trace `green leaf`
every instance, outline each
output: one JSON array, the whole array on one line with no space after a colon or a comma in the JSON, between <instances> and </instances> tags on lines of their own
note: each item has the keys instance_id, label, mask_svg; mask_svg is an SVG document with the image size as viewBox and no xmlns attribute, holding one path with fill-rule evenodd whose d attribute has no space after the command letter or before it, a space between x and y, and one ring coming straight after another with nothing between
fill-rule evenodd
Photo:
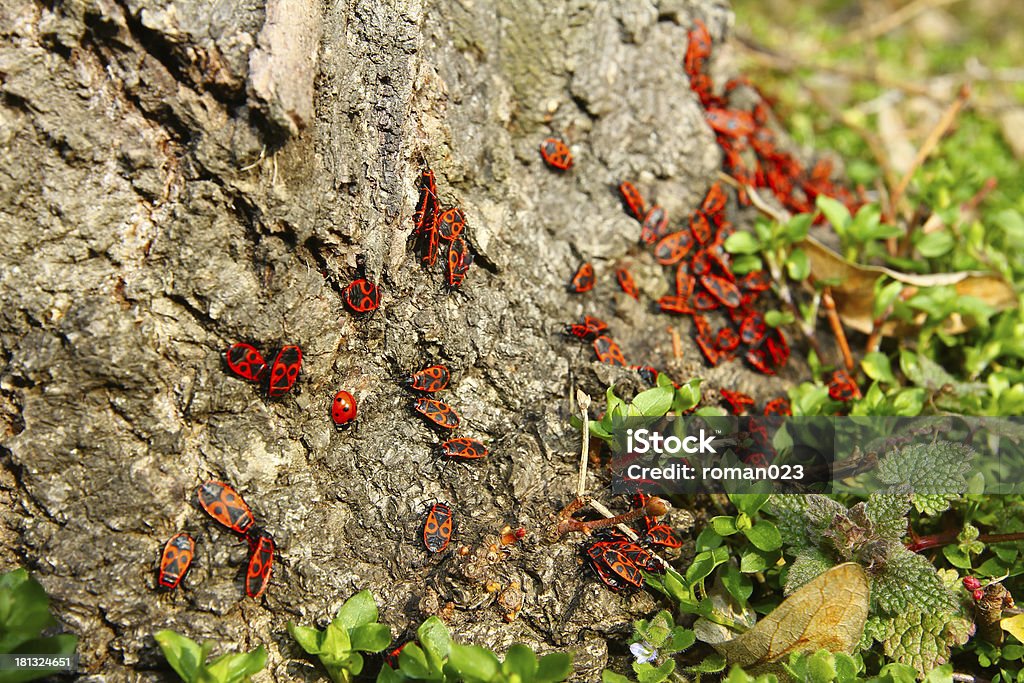
<instances>
[{"instance_id":1,"label":"green leaf","mask_svg":"<svg viewBox=\"0 0 1024 683\"><path fill-rule=\"evenodd\" d=\"M693 585L710 575L717 566L727 561L729 556L728 549L724 547L720 547L709 551L698 553L689 567L686 572L686 580L689 585Z\"/></svg>"},{"instance_id":2,"label":"green leaf","mask_svg":"<svg viewBox=\"0 0 1024 683\"><path fill-rule=\"evenodd\" d=\"M724 244L725 248L729 253L738 254L754 254L762 251L763 245L754 234L743 231L737 231L731 235L726 239Z\"/></svg>"},{"instance_id":3,"label":"green leaf","mask_svg":"<svg viewBox=\"0 0 1024 683\"><path fill-rule=\"evenodd\" d=\"M821 194L816 197L816 206L831 224L837 233L843 234L846 228L852 220L848 209L844 204L833 198Z\"/></svg>"},{"instance_id":4,"label":"green leaf","mask_svg":"<svg viewBox=\"0 0 1024 683\"><path fill-rule=\"evenodd\" d=\"M786 240L790 243L796 243L801 241L807 237L809 230L814 218L814 213L804 213L794 215L789 221L785 228L785 234Z\"/></svg>"},{"instance_id":5,"label":"green leaf","mask_svg":"<svg viewBox=\"0 0 1024 683\"><path fill-rule=\"evenodd\" d=\"M607 669L602 672L602 683L632 683L630 679L627 677Z\"/></svg>"},{"instance_id":6,"label":"green leaf","mask_svg":"<svg viewBox=\"0 0 1024 683\"><path fill-rule=\"evenodd\" d=\"M43 587L23 569L16 569L4 575L3 585L0 585L0 653L13 652L20 644L34 639L45 629L56 623L49 610L49 599Z\"/></svg>"},{"instance_id":7,"label":"green leaf","mask_svg":"<svg viewBox=\"0 0 1024 683\"><path fill-rule=\"evenodd\" d=\"M748 551L741 554L740 572L747 574L760 572L766 570L768 566L767 561L764 556L757 552L753 551Z\"/></svg>"},{"instance_id":8,"label":"green leaf","mask_svg":"<svg viewBox=\"0 0 1024 683\"><path fill-rule=\"evenodd\" d=\"M401 672L414 679L428 680L440 678L441 663L437 661L437 665L432 667L425 652L414 642L401 649L398 662Z\"/></svg>"},{"instance_id":9,"label":"green leaf","mask_svg":"<svg viewBox=\"0 0 1024 683\"><path fill-rule=\"evenodd\" d=\"M946 229L928 233L918 240L915 245L919 253L926 258L936 258L951 252L955 244L954 236Z\"/></svg>"},{"instance_id":10,"label":"green leaf","mask_svg":"<svg viewBox=\"0 0 1024 683\"><path fill-rule=\"evenodd\" d=\"M484 682L488 681L497 674L499 667L498 659L491 651L479 646L468 646L455 643L451 643L448 665L465 680L470 683L477 681Z\"/></svg>"},{"instance_id":11,"label":"green leaf","mask_svg":"<svg viewBox=\"0 0 1024 683\"><path fill-rule=\"evenodd\" d=\"M745 576L735 564L729 563L720 575L721 581L726 590L741 607L745 607L753 591L753 587L749 577Z\"/></svg>"},{"instance_id":12,"label":"green leaf","mask_svg":"<svg viewBox=\"0 0 1024 683\"><path fill-rule=\"evenodd\" d=\"M451 643L451 637L444 623L437 616L433 616L424 621L417 631L417 638L425 653L439 661L443 660L448 657Z\"/></svg>"},{"instance_id":13,"label":"green leaf","mask_svg":"<svg viewBox=\"0 0 1024 683\"><path fill-rule=\"evenodd\" d=\"M744 275L751 272L759 270L763 270L764 266L760 257L752 254L738 254L733 258L732 267L734 274L739 275Z\"/></svg>"},{"instance_id":14,"label":"green leaf","mask_svg":"<svg viewBox=\"0 0 1024 683\"><path fill-rule=\"evenodd\" d=\"M696 642L696 636L694 631L680 626L674 626L671 631L669 639L662 645L661 650L662 654L672 654L683 651L691 647Z\"/></svg>"},{"instance_id":15,"label":"green leaf","mask_svg":"<svg viewBox=\"0 0 1024 683\"><path fill-rule=\"evenodd\" d=\"M748 529L743 530L743 536L754 545L755 548L766 551L777 550L782 547L782 538L774 524L769 521L761 520Z\"/></svg>"},{"instance_id":16,"label":"green leaf","mask_svg":"<svg viewBox=\"0 0 1024 683\"><path fill-rule=\"evenodd\" d=\"M670 658L664 661L660 666L656 667L648 663L642 664L633 663L633 669L637 676L638 683L661 683L667 680L675 668L675 661Z\"/></svg>"},{"instance_id":17,"label":"green leaf","mask_svg":"<svg viewBox=\"0 0 1024 683\"><path fill-rule=\"evenodd\" d=\"M786 266L787 272L790 278L795 281L804 281L810 274L811 270L810 261L806 252L802 249L796 248L790 254L786 261Z\"/></svg>"},{"instance_id":18,"label":"green leaf","mask_svg":"<svg viewBox=\"0 0 1024 683\"><path fill-rule=\"evenodd\" d=\"M377 622L379 614L374 598L369 590L363 590L353 596L343 604L336 615L335 620L350 630L360 626Z\"/></svg>"},{"instance_id":19,"label":"green leaf","mask_svg":"<svg viewBox=\"0 0 1024 683\"><path fill-rule=\"evenodd\" d=\"M763 520L757 522L749 529L742 531L748 540L758 549L764 551L772 551L781 548L782 542L781 536L775 525L767 521Z\"/></svg>"},{"instance_id":20,"label":"green leaf","mask_svg":"<svg viewBox=\"0 0 1024 683\"><path fill-rule=\"evenodd\" d=\"M535 683L554 683L563 681L569 677L571 673L571 658L570 654L562 652L554 652L541 657L538 664L537 673L534 679Z\"/></svg>"},{"instance_id":21,"label":"green leaf","mask_svg":"<svg viewBox=\"0 0 1024 683\"><path fill-rule=\"evenodd\" d=\"M943 554L952 566L961 569L971 569L972 563L969 554L960 549L955 545L947 545L942 548Z\"/></svg>"},{"instance_id":22,"label":"green leaf","mask_svg":"<svg viewBox=\"0 0 1024 683\"><path fill-rule=\"evenodd\" d=\"M387 625L378 623L368 623L357 627L351 630L350 634L352 650L375 653L383 650L391 643L391 634L390 629Z\"/></svg>"},{"instance_id":23,"label":"green leaf","mask_svg":"<svg viewBox=\"0 0 1024 683\"><path fill-rule=\"evenodd\" d=\"M537 658L533 651L525 645L517 643L512 645L509 649L503 662L501 668L506 675L513 674L518 675L522 681L533 681L538 667Z\"/></svg>"},{"instance_id":24,"label":"green leaf","mask_svg":"<svg viewBox=\"0 0 1024 683\"><path fill-rule=\"evenodd\" d=\"M695 673L717 673L723 671L726 666L726 661L724 657L717 653L711 653L696 665L687 668L686 670Z\"/></svg>"},{"instance_id":25,"label":"green leaf","mask_svg":"<svg viewBox=\"0 0 1024 683\"><path fill-rule=\"evenodd\" d=\"M770 327L775 328L792 323L795 319L792 312L788 311L773 310L765 311L764 318L765 323Z\"/></svg>"},{"instance_id":26,"label":"green leaf","mask_svg":"<svg viewBox=\"0 0 1024 683\"><path fill-rule=\"evenodd\" d=\"M287 621L287 631L308 654L317 655L322 654L322 643L324 632L317 629L298 625L291 621Z\"/></svg>"},{"instance_id":27,"label":"green leaf","mask_svg":"<svg viewBox=\"0 0 1024 683\"><path fill-rule=\"evenodd\" d=\"M892 371L888 356L880 352L870 352L861 360L861 365L866 375L871 379L890 384L896 384L897 381Z\"/></svg>"},{"instance_id":28,"label":"green leaf","mask_svg":"<svg viewBox=\"0 0 1024 683\"><path fill-rule=\"evenodd\" d=\"M901 293L904 285L898 281L891 281L876 292L873 307L873 317L876 319L882 318L886 311L895 304ZM878 282L882 282L884 278L879 278Z\"/></svg>"},{"instance_id":29,"label":"green leaf","mask_svg":"<svg viewBox=\"0 0 1024 683\"><path fill-rule=\"evenodd\" d=\"M710 521L710 525L714 532L720 536L728 536L737 533L736 521L734 517L730 516L715 516Z\"/></svg>"},{"instance_id":30,"label":"green leaf","mask_svg":"<svg viewBox=\"0 0 1024 683\"><path fill-rule=\"evenodd\" d=\"M226 663L226 676L224 680L229 683L248 681L250 677L263 669L266 665L268 655L266 649L261 645L249 653L236 653L225 655L223 659Z\"/></svg>"},{"instance_id":31,"label":"green leaf","mask_svg":"<svg viewBox=\"0 0 1024 683\"><path fill-rule=\"evenodd\" d=\"M634 409L644 416L654 416L659 417L664 415L669 411L672 406L675 391L674 387L657 387L640 392L635 396L631 404Z\"/></svg>"},{"instance_id":32,"label":"green leaf","mask_svg":"<svg viewBox=\"0 0 1024 683\"><path fill-rule=\"evenodd\" d=\"M736 507L739 511L749 516L756 514L771 498L771 494L765 493L736 494L732 493L728 495L729 499Z\"/></svg>"},{"instance_id":33,"label":"green leaf","mask_svg":"<svg viewBox=\"0 0 1024 683\"><path fill-rule=\"evenodd\" d=\"M160 647L167 662L184 681L190 682L196 680L197 673L204 664L209 648L203 648L194 641L171 630L164 630L155 634L155 639Z\"/></svg>"}]
</instances>

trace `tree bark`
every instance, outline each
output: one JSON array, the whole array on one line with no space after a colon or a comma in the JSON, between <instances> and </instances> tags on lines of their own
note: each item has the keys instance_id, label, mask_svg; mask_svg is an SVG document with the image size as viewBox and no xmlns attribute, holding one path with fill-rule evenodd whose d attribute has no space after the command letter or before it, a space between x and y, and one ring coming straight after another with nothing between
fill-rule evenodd
<instances>
[{"instance_id":1,"label":"tree bark","mask_svg":"<svg viewBox=\"0 0 1024 683\"><path fill-rule=\"evenodd\" d=\"M630 620L654 608L646 593L617 597L599 586L579 562L575 540L545 545L548 516L573 496L579 436L568 426L569 398L577 385L595 396L630 373L594 363L591 351L560 338L561 325L586 312L606 319L631 362L668 367L679 381L698 373L729 386L744 372L737 364L707 370L684 333L684 361L673 360L667 320L650 304L669 288L660 266L634 249L639 226L622 212L612 187L629 178L679 220L698 203L719 164L719 153L681 67L690 20L700 15L721 38L729 14L709 0L624 1L456 0L187 2L183 0L0 0L0 260L0 395L3 520L0 556L4 569L25 565L44 583L64 628L79 635L83 671L115 680L172 680L152 636L163 628L222 643L218 652L265 645L271 652L266 680L317 680L322 674L286 635L286 621L322 626L356 590L371 588L396 639L432 613L443 613L456 638L502 650L515 641L574 651L577 678L596 681L607 658L606 638L627 636ZM419 170L426 163L436 171L442 203L464 208L476 260L461 294L442 291L440 270L421 268L407 246ZM247 547L196 507L195 488L211 477L233 484L279 545L272 585L259 604L243 596ZM484 462L441 464L434 435L409 410L410 395L395 380L435 360L452 366L453 383L443 396L463 415L463 434L486 440L492 452ZM296 390L276 401L225 371L220 354L241 339L261 346L300 344L306 358ZM458 519L457 545L486 548L504 525L525 526L529 536L500 562L478 567L460 556L428 557L416 537L423 512L434 499L450 502ZM196 562L182 589L156 592L155 567L165 540L183 529L197 537ZM342 306L342 291L357 274L357 255L384 292L380 310L356 317ZM572 145L577 166L563 175L543 167L537 144L554 133ZM331 398L344 387L360 402L357 429L336 432L329 417ZM486 583L522 584L526 606L509 625ZM582 258L595 262L599 285L590 295L569 295L564 286ZM619 293L612 274L619 261L629 263L644 294L641 304Z\"/></svg>"}]
</instances>

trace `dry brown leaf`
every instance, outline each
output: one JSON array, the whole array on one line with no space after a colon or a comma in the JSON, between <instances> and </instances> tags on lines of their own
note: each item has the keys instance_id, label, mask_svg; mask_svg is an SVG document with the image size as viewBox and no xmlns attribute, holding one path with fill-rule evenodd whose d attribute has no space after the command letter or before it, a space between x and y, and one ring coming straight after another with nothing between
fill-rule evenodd
<instances>
[{"instance_id":1,"label":"dry brown leaf","mask_svg":"<svg viewBox=\"0 0 1024 683\"><path fill-rule=\"evenodd\" d=\"M777 662L793 653L806 653L824 649L834 652L851 653L861 637L868 614L870 589L866 572L859 564L845 563L832 568L814 579L791 595L750 630L732 639L710 644L732 664L748 667L759 667Z\"/></svg>"},{"instance_id":2,"label":"dry brown leaf","mask_svg":"<svg viewBox=\"0 0 1024 683\"><path fill-rule=\"evenodd\" d=\"M1016 296L1011 286L1000 278L987 273L966 271L923 275L904 273L885 267L860 265L848 261L813 237L807 237L800 245L809 257L812 274L816 279L839 283L832 285L832 292L840 316L844 324L864 334L870 334L873 330L874 284L880 276L884 275L910 286L922 287L953 285L961 296L972 296L1001 311L1016 305ZM958 334L969 329L959 318L944 329L947 333ZM882 335L891 336L898 330L896 323L887 323L882 330Z\"/></svg>"}]
</instances>

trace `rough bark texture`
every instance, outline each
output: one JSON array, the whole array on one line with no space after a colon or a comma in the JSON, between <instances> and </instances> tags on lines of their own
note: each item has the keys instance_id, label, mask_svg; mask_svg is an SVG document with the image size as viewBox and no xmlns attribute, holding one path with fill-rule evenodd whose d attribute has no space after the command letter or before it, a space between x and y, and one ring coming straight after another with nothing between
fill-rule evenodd
<instances>
[{"instance_id":1,"label":"rough bark texture","mask_svg":"<svg viewBox=\"0 0 1024 683\"><path fill-rule=\"evenodd\" d=\"M719 38L729 13L707 1L395 0L391 2L76 0L60 3L0 0L0 281L2 566L27 565L51 593L59 620L79 637L84 671L108 680L172 680L151 634L165 627L237 648L266 644L272 655L264 678L317 680L321 673L286 635L286 621L321 625L354 591L371 588L396 636L439 611L457 638L502 650L515 641L574 651L578 678L595 681L607 659L607 637L622 641L632 619L653 607L648 595L616 596L599 587L578 562L575 543L543 544L548 514L571 499L579 439L568 425L568 396L577 385L594 395L630 374L593 363L592 352L559 337L560 325L588 311L609 321L629 360L672 368L678 380L702 373L713 387L751 381L740 364L704 369L682 322L686 363L673 365L667 319L650 305L669 286L659 266L634 250L638 226L622 212L611 187L629 177L678 219L698 203L719 163L719 153L680 68L690 20L701 15ZM418 172L425 161L436 171L443 202L464 207L478 258L462 294L443 293L440 272L421 269L407 249ZM455 377L446 397L464 416L464 432L491 444L486 462L440 467L433 434L408 411L409 396L394 379L435 359L451 364ZM242 597L246 545L213 523L195 505L195 487L209 477L232 482L279 544L271 590L259 604ZM448 500L459 516L458 543L487 546L504 524L527 527L529 538L503 561L476 573L457 557L429 558L414 538L426 504ZM221 352L238 340L301 344L306 359L296 391L274 402L223 370ZM197 561L182 591L156 593L154 569L163 542L180 529L197 536ZM340 302L360 255L383 290L383 306L372 316L353 317ZM563 175L543 167L536 145L553 132L572 143L577 167ZM350 389L361 405L357 430L336 433L327 412L338 388ZM522 584L526 607L510 625L485 588L487 581ZM594 261L600 278L594 293L567 295L565 283L583 256ZM612 268L625 257L645 294L640 304L616 291ZM763 380L756 393L778 393Z\"/></svg>"}]
</instances>

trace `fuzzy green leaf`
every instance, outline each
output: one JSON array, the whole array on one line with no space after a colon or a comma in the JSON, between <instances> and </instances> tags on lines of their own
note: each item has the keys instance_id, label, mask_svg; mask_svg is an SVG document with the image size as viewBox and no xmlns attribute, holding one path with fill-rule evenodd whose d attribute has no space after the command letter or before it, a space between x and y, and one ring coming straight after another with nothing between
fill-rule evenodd
<instances>
[{"instance_id":1,"label":"fuzzy green leaf","mask_svg":"<svg viewBox=\"0 0 1024 683\"><path fill-rule=\"evenodd\" d=\"M948 508L949 501L958 497L967 487L966 475L970 469L970 462L975 452L963 444L945 441L938 441L931 444L916 443L894 450L882 458L877 469L878 478L883 483L891 485L908 485L913 494L913 503L920 512L933 515Z\"/></svg>"},{"instance_id":2,"label":"fuzzy green leaf","mask_svg":"<svg viewBox=\"0 0 1024 683\"><path fill-rule=\"evenodd\" d=\"M866 508L866 516L872 525L872 530L882 539L894 541L899 541L906 535L907 525L907 513L910 507L911 499L910 492L894 486L893 492L887 493L875 492L870 495Z\"/></svg>"},{"instance_id":3,"label":"fuzzy green leaf","mask_svg":"<svg viewBox=\"0 0 1024 683\"><path fill-rule=\"evenodd\" d=\"M964 644L968 637L970 622L964 619L946 614L939 614L915 608L911 608L896 615L885 622L886 628L882 640L885 655L896 662L912 666L922 676L933 669L945 663L949 659L951 647Z\"/></svg>"},{"instance_id":4,"label":"fuzzy green leaf","mask_svg":"<svg viewBox=\"0 0 1024 683\"><path fill-rule=\"evenodd\" d=\"M876 575L872 590L872 598L883 612L892 615L903 612L913 606L938 614L957 612L958 602L954 595L945 585L928 559L910 551L897 541L889 545L882 571Z\"/></svg>"},{"instance_id":5,"label":"fuzzy green leaf","mask_svg":"<svg viewBox=\"0 0 1024 683\"><path fill-rule=\"evenodd\" d=\"M801 549L789 569L784 590L784 594L788 596L836 564L821 551L815 548Z\"/></svg>"}]
</instances>

